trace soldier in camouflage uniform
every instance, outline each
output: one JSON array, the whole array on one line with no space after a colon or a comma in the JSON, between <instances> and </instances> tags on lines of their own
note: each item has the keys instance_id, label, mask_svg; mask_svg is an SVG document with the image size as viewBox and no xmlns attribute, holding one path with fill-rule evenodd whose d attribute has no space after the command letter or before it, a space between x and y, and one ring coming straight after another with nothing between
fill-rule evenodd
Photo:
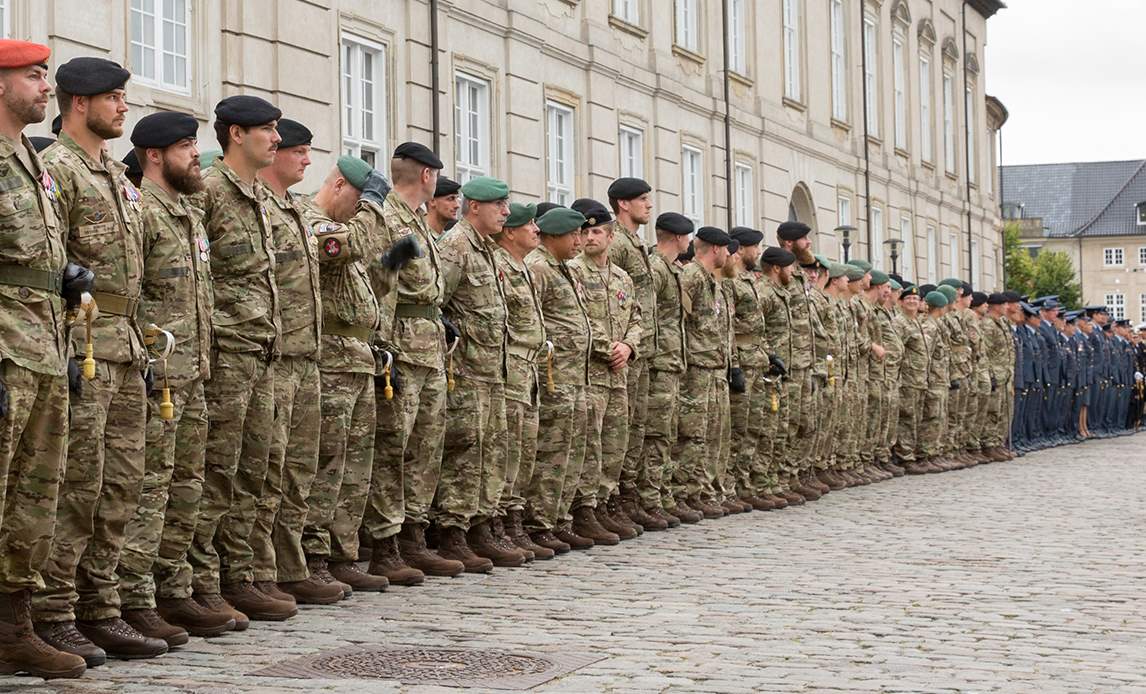
<instances>
[{"instance_id":1,"label":"soldier in camouflage uniform","mask_svg":"<svg viewBox=\"0 0 1146 694\"><path fill-rule=\"evenodd\" d=\"M982 337L982 352L987 361L990 390L983 443L986 455L996 462L1013 459L1007 447L1009 438L1014 396L1015 346L1012 325L1006 314L1008 305L1006 296L1001 293L990 294L987 301L988 313L982 319L980 333Z\"/></svg>"},{"instance_id":2,"label":"soldier in camouflage uniform","mask_svg":"<svg viewBox=\"0 0 1146 694\"><path fill-rule=\"evenodd\" d=\"M492 252L495 244L488 237L500 230L508 214L508 184L488 177L475 177L462 186L462 193L466 201L462 220L440 240L444 289L443 314L452 322L459 336L450 367L453 384L447 399L446 432L441 478L435 500L435 522L442 531L439 549L443 556L465 562L473 555L489 560L485 572L494 566L515 567L525 563L525 553L493 536L491 521L496 517L501 493L504 486L508 451L505 411L505 354L506 306Z\"/></svg>"},{"instance_id":3,"label":"soldier in camouflage uniform","mask_svg":"<svg viewBox=\"0 0 1146 694\"><path fill-rule=\"evenodd\" d=\"M426 204L425 222L436 241L456 222L461 203L460 192L460 184L443 175L439 175L433 197Z\"/></svg>"},{"instance_id":4,"label":"soldier in camouflage uniform","mask_svg":"<svg viewBox=\"0 0 1146 694\"><path fill-rule=\"evenodd\" d=\"M537 455L527 493L526 526L534 542L558 553L569 552L572 546L566 540L586 540L573 534L569 527L559 521L571 503L584 461L587 418L585 392L588 382L588 365L591 334L582 287L574 278L567 264L581 250L581 225L587 220L578 211L557 207L538 218L542 244L525 259L533 275L541 304L546 335L553 344L552 367L547 374L546 387L540 391ZM577 549L588 549L593 543L578 542Z\"/></svg>"},{"instance_id":5,"label":"soldier in camouflage uniform","mask_svg":"<svg viewBox=\"0 0 1146 694\"><path fill-rule=\"evenodd\" d=\"M139 314L145 325L162 325L175 340L170 355L154 362L153 369L158 388L149 397L145 472L139 504L128 525L118 571L124 619L142 633L167 641L186 640L188 635L217 636L235 627L228 613L208 611L191 598L191 567L186 558L196 527L204 473L207 420L204 383L210 376L211 315L213 304L207 238L200 213L186 198L202 189L196 135L199 122L189 114L165 112L146 116L136 126L131 137L144 171L142 186L144 276ZM164 417L162 403L169 388L171 417ZM180 636L163 623L187 630ZM166 338L156 334L157 346L165 347Z\"/></svg>"},{"instance_id":6,"label":"soldier in camouflage uniform","mask_svg":"<svg viewBox=\"0 0 1146 694\"><path fill-rule=\"evenodd\" d=\"M764 425L757 454L760 459L761 471L754 477L757 488L765 489L770 495L782 497L790 505L804 504L806 498L791 487L792 475L786 456L786 436L783 432L787 420L789 403L783 378L786 374L782 372L773 377L768 389L769 406L764 410ZM775 247L768 247L761 256L764 279L759 288L760 305L762 310L767 342L782 366L793 359L791 320L791 294L788 286L791 282L795 256L791 252Z\"/></svg>"},{"instance_id":7,"label":"soldier in camouflage uniform","mask_svg":"<svg viewBox=\"0 0 1146 694\"><path fill-rule=\"evenodd\" d=\"M831 464L827 473L819 478L833 489L853 485L853 481L846 473L848 451L846 432L851 423L847 408L858 361L856 325L849 306L850 295L849 290L848 266L836 263L828 263L828 280L825 290L829 298L831 317L824 320L831 340L831 325L838 331L838 345L834 345L833 361L829 369L827 408L836 411L830 419L829 428L825 435L828 440L827 446Z\"/></svg>"},{"instance_id":8,"label":"soldier in camouflage uniform","mask_svg":"<svg viewBox=\"0 0 1146 694\"><path fill-rule=\"evenodd\" d=\"M48 556L56 517L58 491L66 454L68 431L67 350L62 292L69 308L79 307L81 293L90 290L94 276L84 268L67 263L61 224L53 205L57 190L21 126L43 121L51 88L47 80L48 46L0 38L0 81L5 95L0 102L0 162L0 206L15 211L0 222L0 422L0 481L3 485L0 534L0 674L24 673L43 678L79 677L85 670L84 658L47 646L33 631L30 616L30 593L43 586L40 570Z\"/></svg>"},{"instance_id":9,"label":"soldier in camouflage uniform","mask_svg":"<svg viewBox=\"0 0 1146 694\"><path fill-rule=\"evenodd\" d=\"M542 383L539 379L539 364L547 365L546 335L540 300L532 273L523 261L540 244L539 231L535 222L536 204L513 203L501 232L494 235L497 245L494 255L506 302L507 314L506 358L506 417L508 436L508 454L504 487L499 504L499 516L494 522L495 535L508 537L509 541L526 553L527 559L551 559L556 555L552 549L535 544L526 533L522 524L526 500L525 494L532 475L537 451L538 427L538 405Z\"/></svg>"},{"instance_id":10,"label":"soldier in camouflage uniform","mask_svg":"<svg viewBox=\"0 0 1146 694\"><path fill-rule=\"evenodd\" d=\"M930 351L928 341L919 314L921 306L918 286L910 286L903 291L899 299L900 309L894 321L903 345L903 354L898 385L899 408L895 434L895 443L892 451L895 463L907 468L916 462L919 449L920 420L927 388L930 368Z\"/></svg>"},{"instance_id":11,"label":"soldier in camouflage uniform","mask_svg":"<svg viewBox=\"0 0 1146 694\"><path fill-rule=\"evenodd\" d=\"M816 262L811 272L805 267L809 277L815 277L810 298L816 311L816 317L822 332L822 339L816 340L819 386L816 406L817 428L814 444L815 477L832 490L842 489L846 484L832 475L834 436L839 413L836 405L842 389L842 378L838 375L843 363L844 343L844 329L840 322L840 316L833 293L829 292L828 285L833 281L831 264L823 256L815 255ZM847 282L842 267L837 267L835 272L836 292Z\"/></svg>"},{"instance_id":12,"label":"soldier in camouflage uniform","mask_svg":"<svg viewBox=\"0 0 1146 694\"><path fill-rule=\"evenodd\" d=\"M840 437L845 451L844 458L843 477L852 485L868 484L872 480L860 473L862 467L860 462L861 430L866 431L866 422L863 418L867 402L866 389L871 342L869 324L863 321L867 315L863 310L862 297L870 277L865 270L855 265L856 260L846 264L847 291L842 300L850 316L848 323L853 337L849 358L848 376L845 386L845 405L849 414Z\"/></svg>"},{"instance_id":13,"label":"soldier in camouflage uniform","mask_svg":"<svg viewBox=\"0 0 1146 694\"><path fill-rule=\"evenodd\" d=\"M817 482L825 494L834 486L820 478L827 467L824 439L831 430L832 423L831 408L828 404L829 388L834 388L829 381L829 354L835 359L832 350L836 337L828 332L834 329L834 319L828 295L823 291L827 280L826 267L818 256L813 255L812 262L801 264L801 269L808 283L808 300L810 304L814 341L814 348L812 372L813 389L812 412L814 432L809 442L810 451L805 469L809 482Z\"/></svg>"},{"instance_id":14,"label":"soldier in camouflage uniform","mask_svg":"<svg viewBox=\"0 0 1146 694\"><path fill-rule=\"evenodd\" d=\"M948 401L947 420L943 442L944 452L949 458L964 464L970 462L963 454L963 438L966 421L967 403L973 396L970 378L973 370L972 339L968 332L969 325L964 312L969 310L970 291L965 291L964 284L960 279L950 278L941 281L940 286L948 286L955 290L957 295L944 317L946 333L950 346L950 370L951 390Z\"/></svg>"},{"instance_id":15,"label":"soldier in camouflage uniform","mask_svg":"<svg viewBox=\"0 0 1146 694\"><path fill-rule=\"evenodd\" d=\"M990 403L991 379L988 356L984 352L983 332L988 296L981 292L971 292L971 299L965 323L970 340L973 364L971 382L972 395L967 406L966 412L968 429L964 441L966 453L974 462L992 462L992 458L985 455L985 439L989 424L986 418Z\"/></svg>"},{"instance_id":16,"label":"soldier in camouflage uniform","mask_svg":"<svg viewBox=\"0 0 1146 694\"><path fill-rule=\"evenodd\" d=\"M51 645L85 657L90 665L100 664L105 656L154 657L167 651L165 641L144 636L121 620L117 570L126 525L137 505L143 477L147 407L146 360L142 334L136 319L143 276L143 231L140 220L140 192L124 177L124 166L106 154L105 140L121 136L127 107L123 88L131 73L109 60L77 57L57 69L57 98L64 120L60 139L43 153L44 166L57 187L57 207L66 229L68 258L96 272L94 298L100 310L91 330L95 348L95 377L76 390L70 402L71 435L66 469L50 557L43 571L45 586L33 599L37 632ZM72 344L75 355L84 353L83 331L75 331Z\"/></svg>"},{"instance_id":17,"label":"soldier in camouflage uniform","mask_svg":"<svg viewBox=\"0 0 1146 694\"><path fill-rule=\"evenodd\" d=\"M933 291L924 296L928 311L920 319L927 345L929 368L927 378L927 389L923 399L919 428L919 442L916 453L916 463L905 466L908 474L920 474L947 469L937 462L942 453L942 439L950 383L949 374L949 350L943 328L942 317L947 312L948 300L942 292Z\"/></svg>"},{"instance_id":18,"label":"soldier in camouflage uniform","mask_svg":"<svg viewBox=\"0 0 1146 694\"><path fill-rule=\"evenodd\" d=\"M897 321L899 315L898 300L902 287L896 280L890 280L883 290L877 310L877 321L881 329L881 344L885 349L884 366L884 388L886 392L883 407L877 457L878 464L881 469L895 477L903 476L906 472L892 461L892 448L895 438L899 414L899 390L904 352L904 343Z\"/></svg>"},{"instance_id":19,"label":"soldier in camouflage uniform","mask_svg":"<svg viewBox=\"0 0 1146 694\"><path fill-rule=\"evenodd\" d=\"M883 453L884 427L888 417L889 396L887 385L892 358L899 358L889 353L889 348L885 340L892 336L891 316L883 308L884 299L889 290L890 277L884 272L874 269L870 273L869 289L866 293L870 318L873 357L877 344L881 351L871 362L868 377L868 429L864 459L868 467L868 474L878 481L889 479L894 475L882 469L880 465ZM898 359L894 364L896 371L891 372L893 376L897 375Z\"/></svg>"},{"instance_id":20,"label":"soldier in camouflage uniform","mask_svg":"<svg viewBox=\"0 0 1146 694\"><path fill-rule=\"evenodd\" d=\"M586 397L588 426L585 460L571 507L572 532L602 545L612 545L638 536L642 530L622 509L618 490L629 438L628 371L638 360L643 321L632 280L624 270L610 262L609 249L615 238L612 219L607 208L592 199L579 199L570 206L584 216L582 253L568 264L574 278L583 288L592 336L589 366L589 384Z\"/></svg>"}]
</instances>

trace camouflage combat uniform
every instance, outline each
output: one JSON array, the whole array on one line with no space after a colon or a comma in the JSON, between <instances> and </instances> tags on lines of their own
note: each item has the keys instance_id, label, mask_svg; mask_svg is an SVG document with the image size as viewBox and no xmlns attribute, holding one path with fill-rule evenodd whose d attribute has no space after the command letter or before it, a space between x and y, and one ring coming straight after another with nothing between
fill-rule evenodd
<instances>
[{"instance_id":1,"label":"camouflage combat uniform","mask_svg":"<svg viewBox=\"0 0 1146 694\"><path fill-rule=\"evenodd\" d=\"M818 287L813 287L812 298L818 321L822 330L822 338L816 341L817 348L816 363L819 370L820 387L816 404L817 431L815 438L813 457L817 471L827 471L832 469L834 438L838 418L842 416L838 406L843 384L841 372L845 358L845 335L837 300Z\"/></svg>"},{"instance_id":2,"label":"camouflage combat uniform","mask_svg":"<svg viewBox=\"0 0 1146 694\"><path fill-rule=\"evenodd\" d=\"M980 331L982 335L982 350L988 362L988 374L991 386L983 443L986 448L1007 446L1010 436L1011 410L1014 400L1015 346L1011 324L1006 318L987 315L983 319Z\"/></svg>"},{"instance_id":3,"label":"camouflage combat uniform","mask_svg":"<svg viewBox=\"0 0 1146 694\"><path fill-rule=\"evenodd\" d=\"M642 472L637 484L641 504L647 509L661 508L670 512L677 504L672 492L672 483L675 467L671 452L678 436L680 376L685 372L684 317L681 295L681 266L672 258L665 258L655 247L649 255L656 309L656 330L652 338L645 337L644 357L649 363L649 383L643 455L645 459L640 468Z\"/></svg>"},{"instance_id":4,"label":"camouflage combat uniform","mask_svg":"<svg viewBox=\"0 0 1146 694\"><path fill-rule=\"evenodd\" d=\"M728 479L724 487L730 496L748 497L758 493L751 479L766 419L765 410L770 404L768 376L770 346L767 339L759 292L760 276L756 271L742 270L737 277L723 279L722 283L730 296L734 309L733 319L734 345L738 364L744 375L745 389L743 393L729 392L731 437L737 444L732 452Z\"/></svg>"},{"instance_id":5,"label":"camouflage combat uniform","mask_svg":"<svg viewBox=\"0 0 1146 694\"><path fill-rule=\"evenodd\" d=\"M891 447L893 443L899 414L899 388L904 350L904 345L895 321L897 311L879 305L876 309L877 323L880 330L880 344L885 348L885 355L882 361L883 369L883 379L881 386L884 392L881 402L881 412L880 427L877 432L875 444L875 458L878 463L887 463L891 461Z\"/></svg>"},{"instance_id":6,"label":"camouflage combat uniform","mask_svg":"<svg viewBox=\"0 0 1146 694\"><path fill-rule=\"evenodd\" d=\"M896 324L903 346L903 354L898 385L899 404L893 453L898 462L912 463L916 461L920 448L920 426L928 382L931 353L929 341L921 317L910 318L901 313L896 318Z\"/></svg>"},{"instance_id":7,"label":"camouflage combat uniform","mask_svg":"<svg viewBox=\"0 0 1146 694\"><path fill-rule=\"evenodd\" d=\"M943 447L945 453L953 453L963 448L963 435L967 425L966 419L969 400L973 399L971 380L973 366L971 344L962 308L953 308L943 317L949 348L949 377L952 386L959 385L950 391L946 411L947 425L944 430Z\"/></svg>"},{"instance_id":8,"label":"camouflage combat uniform","mask_svg":"<svg viewBox=\"0 0 1146 694\"><path fill-rule=\"evenodd\" d=\"M835 389L829 385L828 365L827 358L831 351L831 340L828 330L834 319L828 298L824 291L809 281L808 299L814 339L813 344L812 377L813 388L811 420L813 432L807 443L809 452L804 465L804 471L816 472L827 467L823 449L823 437L830 428L832 422L829 413L832 408L828 404L829 388Z\"/></svg>"},{"instance_id":9,"label":"camouflage combat uniform","mask_svg":"<svg viewBox=\"0 0 1146 694\"><path fill-rule=\"evenodd\" d=\"M850 468L849 456L851 452L848 434L853 425L850 405L853 401L860 360L858 327L847 295L832 298L835 315L835 321L841 333L841 345L838 357L834 362L832 369L836 382L832 408L836 410L831 431L828 435L832 438L831 451L833 458L832 471L843 471Z\"/></svg>"},{"instance_id":10,"label":"camouflage combat uniform","mask_svg":"<svg viewBox=\"0 0 1146 694\"><path fill-rule=\"evenodd\" d=\"M789 477L794 474L786 454L786 426L790 404L784 380L774 379L766 388L767 405L764 410L763 426L756 455L758 460L753 484L757 490L778 493L787 489ZM759 294L767 341L774 354L787 364L792 360L793 352L791 322L790 295L787 289L766 278L759 284Z\"/></svg>"},{"instance_id":11,"label":"camouflage combat uniform","mask_svg":"<svg viewBox=\"0 0 1146 694\"><path fill-rule=\"evenodd\" d=\"M862 293L850 297L848 301L856 326L858 360L856 364L855 375L850 384L847 408L850 414L847 432L848 469L857 469L867 464L864 453L869 413L868 385L873 355L872 348L873 321L870 304Z\"/></svg>"},{"instance_id":12,"label":"camouflage combat uniform","mask_svg":"<svg viewBox=\"0 0 1146 694\"><path fill-rule=\"evenodd\" d=\"M814 355L816 351L814 327L810 299L810 283L799 267L794 267L791 283L786 288L790 295L789 305L792 348L791 360L786 362L788 374L785 378L785 398L788 417L780 424L786 427L786 454L791 463L791 474L795 475L806 470L810 464L812 450L807 444L812 439L815 428L814 408L816 386L813 380Z\"/></svg>"},{"instance_id":13,"label":"camouflage combat uniform","mask_svg":"<svg viewBox=\"0 0 1146 694\"><path fill-rule=\"evenodd\" d=\"M945 451L943 438L947 424L947 412L950 389L950 374L949 370L950 350L942 317L936 319L929 315L921 317L921 322L928 345L929 365L926 394L925 394L919 428L919 446L916 457L921 460L941 456Z\"/></svg>"}]
</instances>

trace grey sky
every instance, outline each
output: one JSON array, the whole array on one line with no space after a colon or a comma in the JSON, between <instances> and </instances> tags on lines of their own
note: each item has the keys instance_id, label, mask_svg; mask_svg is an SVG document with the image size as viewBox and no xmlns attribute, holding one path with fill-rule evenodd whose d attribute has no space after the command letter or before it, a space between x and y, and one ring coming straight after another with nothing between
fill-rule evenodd
<instances>
[{"instance_id":1,"label":"grey sky","mask_svg":"<svg viewBox=\"0 0 1146 694\"><path fill-rule=\"evenodd\" d=\"M1003 131L1003 164L1021 164L1146 158L1146 91L1142 82L1145 60L1142 51L1141 27L1146 26L1146 0L1005 0L1008 7L989 21L986 54L987 92L1003 101L1011 116Z\"/></svg>"}]
</instances>

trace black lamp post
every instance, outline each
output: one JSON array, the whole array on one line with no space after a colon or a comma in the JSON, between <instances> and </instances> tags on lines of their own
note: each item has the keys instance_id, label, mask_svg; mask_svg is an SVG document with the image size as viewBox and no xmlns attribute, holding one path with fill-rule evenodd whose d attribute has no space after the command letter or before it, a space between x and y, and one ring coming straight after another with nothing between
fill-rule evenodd
<instances>
[{"instance_id":1,"label":"black lamp post","mask_svg":"<svg viewBox=\"0 0 1146 694\"><path fill-rule=\"evenodd\" d=\"M898 275L897 261L899 257L898 251L898 247L901 242L901 239L895 238L890 238L883 242L890 247L890 256L892 268L892 273Z\"/></svg>"},{"instance_id":2,"label":"black lamp post","mask_svg":"<svg viewBox=\"0 0 1146 694\"><path fill-rule=\"evenodd\" d=\"M843 252L843 262L846 263L850 260L849 253L851 242L850 237L852 232L856 231L856 227L849 225L842 225L835 228L834 231L841 236L841 244Z\"/></svg>"}]
</instances>

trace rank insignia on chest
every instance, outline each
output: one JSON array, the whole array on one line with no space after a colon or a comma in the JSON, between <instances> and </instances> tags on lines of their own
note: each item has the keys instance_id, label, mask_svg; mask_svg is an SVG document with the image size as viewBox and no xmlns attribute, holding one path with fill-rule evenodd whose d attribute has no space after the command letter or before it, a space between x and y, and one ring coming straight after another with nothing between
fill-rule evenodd
<instances>
[{"instance_id":1,"label":"rank insignia on chest","mask_svg":"<svg viewBox=\"0 0 1146 694\"><path fill-rule=\"evenodd\" d=\"M325 241L323 245L323 250L328 257L337 257L341 252L341 244L339 240L334 238L330 238Z\"/></svg>"},{"instance_id":2,"label":"rank insignia on chest","mask_svg":"<svg viewBox=\"0 0 1146 694\"><path fill-rule=\"evenodd\" d=\"M50 200L55 201L59 190L54 178L46 170L41 173L40 182Z\"/></svg>"}]
</instances>

